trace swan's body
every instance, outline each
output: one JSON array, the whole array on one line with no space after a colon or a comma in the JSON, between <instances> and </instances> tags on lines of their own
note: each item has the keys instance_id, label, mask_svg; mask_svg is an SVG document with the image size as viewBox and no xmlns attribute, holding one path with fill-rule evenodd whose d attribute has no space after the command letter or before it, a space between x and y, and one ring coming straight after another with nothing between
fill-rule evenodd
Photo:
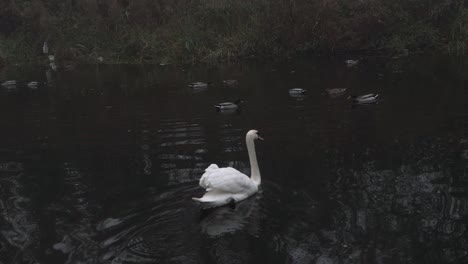
<instances>
[{"instance_id":1,"label":"swan's body","mask_svg":"<svg viewBox=\"0 0 468 264\"><path fill-rule=\"evenodd\" d=\"M220 103L215 105L215 107L217 111L230 110L238 110L240 107L240 105L242 102L240 99L234 102L226 102Z\"/></svg>"},{"instance_id":2,"label":"swan's body","mask_svg":"<svg viewBox=\"0 0 468 264\"><path fill-rule=\"evenodd\" d=\"M301 88L293 88L289 90L289 94L292 95L304 94L306 91L305 89Z\"/></svg>"},{"instance_id":3,"label":"swan's body","mask_svg":"<svg viewBox=\"0 0 468 264\"><path fill-rule=\"evenodd\" d=\"M188 85L188 86L192 88L198 89L203 88L207 88L208 86L208 84L203 82L195 82Z\"/></svg>"},{"instance_id":4,"label":"swan's body","mask_svg":"<svg viewBox=\"0 0 468 264\"><path fill-rule=\"evenodd\" d=\"M366 94L368 95L356 96L351 96L351 97L355 103L368 104L377 102L377 100L378 94Z\"/></svg>"},{"instance_id":5,"label":"swan's body","mask_svg":"<svg viewBox=\"0 0 468 264\"><path fill-rule=\"evenodd\" d=\"M213 207L220 206L234 202L239 202L258 192L258 187L261 183L261 178L255 152L254 140L262 138L258 136L258 131L254 130L250 130L246 136L246 141L251 168L251 177L248 176L231 167L219 168L216 164L212 164L206 169L199 182L200 186L206 189L206 193L200 198L191 198L194 200L203 204L207 207Z\"/></svg>"}]
</instances>

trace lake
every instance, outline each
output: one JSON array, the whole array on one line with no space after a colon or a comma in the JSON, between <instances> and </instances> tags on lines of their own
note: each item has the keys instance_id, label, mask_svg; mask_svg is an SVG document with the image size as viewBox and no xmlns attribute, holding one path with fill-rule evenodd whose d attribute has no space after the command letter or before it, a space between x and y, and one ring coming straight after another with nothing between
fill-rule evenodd
<instances>
[{"instance_id":1,"label":"lake","mask_svg":"<svg viewBox=\"0 0 468 264\"><path fill-rule=\"evenodd\" d=\"M55 71L36 65L11 66L0 71L0 81L17 80L16 86L0 87L0 263L378 263L468 263L468 93L466 65L452 57L416 55L397 59L364 56L356 66L348 67L342 58L293 59L284 61L249 61L237 64L180 66L172 65L63 65ZM204 210L190 198L203 196L204 191L197 182L210 163L232 167L250 175L250 167L245 144L245 133L250 129L257 129L265 140L255 143L263 183L259 193L236 205ZM240 99L244 101L239 112L216 112L213 104ZM347 96L378 92L378 104L356 105ZM206 89L189 88L188 84L196 81L211 82ZM287 90L298 87L308 90L304 95L291 96ZM345 93L331 96L325 91L329 88L347 88ZM228 79L238 80L237 85L227 86L221 82ZM32 81L38 81L37 87L26 85Z\"/></svg>"}]
</instances>

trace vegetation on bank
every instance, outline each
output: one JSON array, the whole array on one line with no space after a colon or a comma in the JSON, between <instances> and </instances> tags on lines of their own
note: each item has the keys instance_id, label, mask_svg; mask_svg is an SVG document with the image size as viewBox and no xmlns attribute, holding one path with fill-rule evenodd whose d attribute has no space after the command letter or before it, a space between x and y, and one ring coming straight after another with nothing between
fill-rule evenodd
<instances>
[{"instance_id":1,"label":"vegetation on bank","mask_svg":"<svg viewBox=\"0 0 468 264\"><path fill-rule=\"evenodd\" d=\"M45 57L42 53L43 42L47 41L50 51L60 60L98 61L102 58L106 62L149 62L153 63L233 60L249 57L289 56L301 53L315 54L360 51L377 51L391 54L406 51L416 51L428 49L443 49L454 54L463 55L468 34L468 12L463 0L351 0L347 1L333 0L82 0L9 0L0 2L0 62L34 61Z\"/></svg>"}]
</instances>

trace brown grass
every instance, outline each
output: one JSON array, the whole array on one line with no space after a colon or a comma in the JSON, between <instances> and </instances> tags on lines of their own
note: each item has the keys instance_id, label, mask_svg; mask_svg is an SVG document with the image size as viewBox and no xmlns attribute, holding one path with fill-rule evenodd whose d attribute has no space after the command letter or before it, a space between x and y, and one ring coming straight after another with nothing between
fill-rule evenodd
<instances>
[{"instance_id":1,"label":"brown grass","mask_svg":"<svg viewBox=\"0 0 468 264\"><path fill-rule=\"evenodd\" d=\"M93 60L102 55L107 62L167 62L208 61L231 60L252 56L285 56L304 52L329 53L362 50L383 50L389 52L396 52L438 48L444 46L463 47L466 40L466 11L461 0L412 1L360 0L341 1L337 0L161 0L84 0L80 1L44 0L18 0L0 2L0 46L0 53L10 61L12 57L23 59L33 59L39 56L43 41L48 40L52 52L58 55L58 59Z\"/></svg>"}]
</instances>

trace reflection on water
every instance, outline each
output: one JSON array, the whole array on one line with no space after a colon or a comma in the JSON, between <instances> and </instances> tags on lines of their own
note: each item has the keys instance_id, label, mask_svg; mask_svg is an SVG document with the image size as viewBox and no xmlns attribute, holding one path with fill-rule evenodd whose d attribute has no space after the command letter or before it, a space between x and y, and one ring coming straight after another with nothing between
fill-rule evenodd
<instances>
[{"instance_id":1,"label":"reflection on water","mask_svg":"<svg viewBox=\"0 0 468 264\"><path fill-rule=\"evenodd\" d=\"M0 74L0 81L16 80L15 89L0 88L0 251L0 263L467 263L468 177L467 95L461 66L441 58L410 57L402 60L365 59L350 69L341 61L288 61L280 63L253 63L215 67L203 66L185 69L174 66L82 66L54 72L36 67L5 68ZM260 193L233 207L224 207L203 211L190 199L202 195L198 180L208 165L232 166L245 173L250 173L244 133L251 128L259 129L266 140L256 145L263 179ZM344 86L352 94L380 93L381 104L353 107L347 96L329 96L325 89ZM245 100L240 112L219 114L212 106L218 102L236 100ZM197 80L211 81L209 88L196 91L186 85ZM305 87L307 94L291 97L288 90L295 87ZM235 88L224 85L222 81L234 77L239 80ZM36 80L40 85L33 89L27 84Z\"/></svg>"},{"instance_id":2,"label":"reflection on water","mask_svg":"<svg viewBox=\"0 0 468 264\"><path fill-rule=\"evenodd\" d=\"M234 233L237 231L242 230L247 232L253 236L258 236L260 230L259 219L252 219L260 216L258 211L259 209L259 199L261 199L261 194L248 199L243 203L237 204L234 208L228 207L222 207L211 210L207 210L206 215L200 224L201 226L202 232L212 237L216 237L228 233Z\"/></svg>"}]
</instances>

